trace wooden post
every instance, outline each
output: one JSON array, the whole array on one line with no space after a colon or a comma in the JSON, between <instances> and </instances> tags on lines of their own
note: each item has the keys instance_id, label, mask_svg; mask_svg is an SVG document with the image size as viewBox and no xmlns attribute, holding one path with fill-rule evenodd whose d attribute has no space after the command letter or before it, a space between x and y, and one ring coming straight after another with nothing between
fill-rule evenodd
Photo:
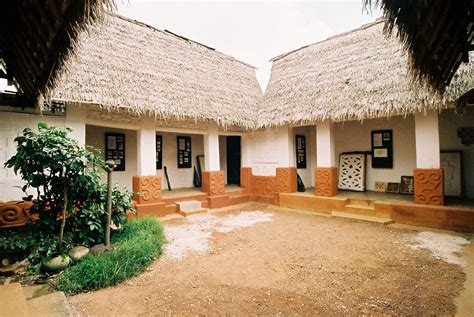
<instances>
[{"instance_id":1,"label":"wooden post","mask_svg":"<svg viewBox=\"0 0 474 317\"><path fill-rule=\"evenodd\" d=\"M113 170L115 167L115 162L112 160L107 160L106 163L107 170L108 174L107 181L108 194L107 199L107 218L105 232L105 243L104 243L106 247L110 247L110 226L111 222L112 206L112 174Z\"/></svg>"}]
</instances>

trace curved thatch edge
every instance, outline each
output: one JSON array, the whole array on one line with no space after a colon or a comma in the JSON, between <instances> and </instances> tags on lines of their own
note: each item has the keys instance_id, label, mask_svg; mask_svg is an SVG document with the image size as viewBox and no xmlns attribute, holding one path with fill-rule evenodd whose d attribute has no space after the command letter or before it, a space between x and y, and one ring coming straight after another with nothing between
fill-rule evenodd
<instances>
[{"instance_id":1,"label":"curved thatch edge","mask_svg":"<svg viewBox=\"0 0 474 317\"><path fill-rule=\"evenodd\" d=\"M51 93L53 89L57 87L58 82L63 74L67 71L67 67L69 62L74 55L78 45L78 38L80 33L87 31L89 27L98 22L103 20L104 16L110 11L116 9L115 0L86 0L82 1L72 1L65 14L63 25L54 38L51 47L57 47L56 54L50 57L54 59L51 70L47 77L42 78L34 97L37 101L37 106L41 111L45 101L48 102L51 100Z\"/></svg>"}]
</instances>

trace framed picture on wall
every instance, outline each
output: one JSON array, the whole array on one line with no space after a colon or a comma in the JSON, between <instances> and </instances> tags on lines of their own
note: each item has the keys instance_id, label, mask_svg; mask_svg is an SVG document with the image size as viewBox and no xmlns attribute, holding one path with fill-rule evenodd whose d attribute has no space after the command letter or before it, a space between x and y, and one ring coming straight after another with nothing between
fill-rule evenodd
<instances>
[{"instance_id":1,"label":"framed picture on wall","mask_svg":"<svg viewBox=\"0 0 474 317\"><path fill-rule=\"evenodd\" d=\"M163 154L162 156L163 143L163 139L161 135L156 135L156 168L157 170L161 170L163 165L163 159L162 161Z\"/></svg>"},{"instance_id":2,"label":"framed picture on wall","mask_svg":"<svg viewBox=\"0 0 474 317\"><path fill-rule=\"evenodd\" d=\"M177 136L177 162L178 168L191 168L192 166L192 158L191 141L191 137L187 136Z\"/></svg>"},{"instance_id":3,"label":"framed picture on wall","mask_svg":"<svg viewBox=\"0 0 474 317\"><path fill-rule=\"evenodd\" d=\"M412 176L401 176L400 191L400 193L405 194L414 194L414 177Z\"/></svg>"},{"instance_id":4,"label":"framed picture on wall","mask_svg":"<svg viewBox=\"0 0 474 317\"><path fill-rule=\"evenodd\" d=\"M114 170L117 171L125 171L125 134L121 133L105 133L105 160L114 160L116 166Z\"/></svg>"},{"instance_id":5,"label":"framed picture on wall","mask_svg":"<svg viewBox=\"0 0 474 317\"><path fill-rule=\"evenodd\" d=\"M372 168L393 168L393 135L392 130L375 130L371 132L372 163Z\"/></svg>"},{"instance_id":6,"label":"framed picture on wall","mask_svg":"<svg viewBox=\"0 0 474 317\"><path fill-rule=\"evenodd\" d=\"M303 169L307 167L306 156L306 147L305 136L303 135L296 135L295 138L296 154L296 158L297 168L299 169Z\"/></svg>"}]
</instances>

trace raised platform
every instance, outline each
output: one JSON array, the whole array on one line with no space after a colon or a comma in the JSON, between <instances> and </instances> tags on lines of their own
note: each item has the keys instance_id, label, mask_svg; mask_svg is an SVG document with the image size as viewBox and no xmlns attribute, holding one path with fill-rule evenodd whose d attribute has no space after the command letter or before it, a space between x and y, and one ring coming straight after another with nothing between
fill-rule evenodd
<instances>
[{"instance_id":1,"label":"raised platform","mask_svg":"<svg viewBox=\"0 0 474 317\"><path fill-rule=\"evenodd\" d=\"M394 194L371 192L350 192L344 191L333 197L319 197L314 195L314 192L308 191L301 193L281 193L279 199L279 206L302 210L332 214L333 212L345 214L351 214L370 217L376 217L390 219L398 223L469 232L474 232L474 207L471 200L466 200L454 199L456 200L445 199L449 206L431 206L415 204L411 195ZM456 203L449 205L452 202Z\"/></svg>"}]
</instances>

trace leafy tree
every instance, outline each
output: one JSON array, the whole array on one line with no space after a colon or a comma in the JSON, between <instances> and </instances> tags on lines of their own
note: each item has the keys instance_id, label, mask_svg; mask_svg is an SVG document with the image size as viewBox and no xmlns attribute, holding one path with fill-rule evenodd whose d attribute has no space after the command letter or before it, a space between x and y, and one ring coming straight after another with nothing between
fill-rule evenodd
<instances>
[{"instance_id":1,"label":"leafy tree","mask_svg":"<svg viewBox=\"0 0 474 317\"><path fill-rule=\"evenodd\" d=\"M88 245L102 242L104 235L104 228L106 221L106 209L107 189L106 184L101 183L101 175L105 170L105 164L101 156L94 154L101 152L91 147L81 147L77 141L68 137L69 128L63 129L48 126L44 123L39 123L37 132L28 128L23 130L23 134L14 139L17 145L17 153L5 163L6 167L13 168L15 173L20 175L25 182L23 191L33 190L34 194L25 198L33 201L32 214L36 214L38 218L35 225L39 231L61 232L65 231L73 236L76 242ZM131 205L132 193L115 186L113 190L113 211L112 220L117 225L123 223L127 209L134 211ZM66 225L65 216L69 218Z\"/></svg>"}]
</instances>

